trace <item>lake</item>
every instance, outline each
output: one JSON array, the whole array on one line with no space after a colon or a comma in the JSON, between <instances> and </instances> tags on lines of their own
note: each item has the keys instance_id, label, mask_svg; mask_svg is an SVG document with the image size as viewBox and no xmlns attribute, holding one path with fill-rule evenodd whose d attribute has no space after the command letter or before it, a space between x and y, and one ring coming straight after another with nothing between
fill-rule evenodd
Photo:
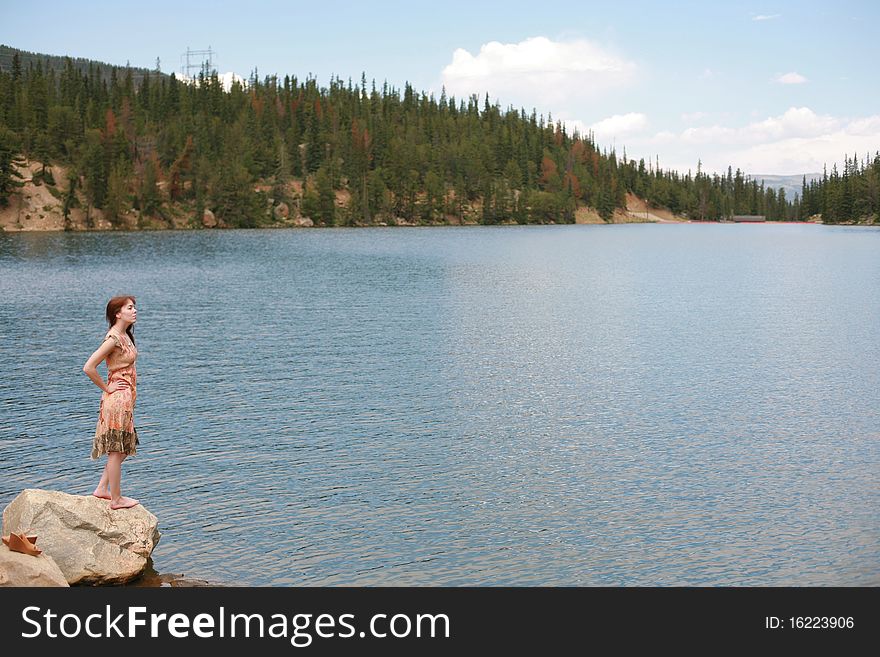
<instances>
[{"instance_id":1,"label":"lake","mask_svg":"<svg viewBox=\"0 0 880 657\"><path fill-rule=\"evenodd\" d=\"M137 297L139 453L123 465L123 489L159 517L162 538L153 554L155 571L229 584L260 585L771 586L880 585L880 229L792 225L651 224L103 233L0 234L0 508L29 486L89 495L105 463L88 460L101 392L80 370L105 333L104 304L115 294Z\"/></svg>"}]
</instances>

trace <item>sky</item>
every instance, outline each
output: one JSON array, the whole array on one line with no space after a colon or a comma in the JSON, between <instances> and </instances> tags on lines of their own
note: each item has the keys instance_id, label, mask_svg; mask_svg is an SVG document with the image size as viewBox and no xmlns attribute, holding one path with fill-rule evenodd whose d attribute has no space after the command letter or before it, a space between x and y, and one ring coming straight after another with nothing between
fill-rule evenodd
<instances>
[{"instance_id":1,"label":"sky","mask_svg":"<svg viewBox=\"0 0 880 657\"><path fill-rule=\"evenodd\" d=\"M751 174L791 175L817 172L857 153L860 159L880 149L880 38L880 3L874 0L714 2L675 2L518 0L321 2L160 0L75 3L51 0L29 3L0 0L0 43L30 51L87 58L154 69L158 57L162 71L179 73L185 51L213 49L218 73L232 72L246 79L253 73L314 77L325 87L332 76L359 81L361 76L402 89L407 81L420 91L464 98L474 93L498 103L564 121L569 130L592 131L599 146L634 159L658 160L661 168L726 172L728 165Z\"/></svg>"}]
</instances>

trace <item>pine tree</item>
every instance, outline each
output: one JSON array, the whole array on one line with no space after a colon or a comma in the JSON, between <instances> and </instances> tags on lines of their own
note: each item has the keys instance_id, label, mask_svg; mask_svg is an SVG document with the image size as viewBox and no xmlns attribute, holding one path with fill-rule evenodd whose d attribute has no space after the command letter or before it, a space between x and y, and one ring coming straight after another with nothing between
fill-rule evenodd
<instances>
[{"instance_id":1,"label":"pine tree","mask_svg":"<svg viewBox=\"0 0 880 657\"><path fill-rule=\"evenodd\" d=\"M113 167L108 180L107 195L104 210L104 216L108 220L115 226L121 225L123 215L127 209L128 201L128 195L126 182L127 178L127 173L122 165L118 164Z\"/></svg>"},{"instance_id":2,"label":"pine tree","mask_svg":"<svg viewBox=\"0 0 880 657\"><path fill-rule=\"evenodd\" d=\"M68 171L67 188L64 197L62 211L64 230L72 230L72 223L70 217L70 212L79 205L76 193L79 179L75 169L71 166Z\"/></svg>"},{"instance_id":3,"label":"pine tree","mask_svg":"<svg viewBox=\"0 0 880 657\"><path fill-rule=\"evenodd\" d=\"M103 207L107 186L107 171L104 147L101 132L95 128L86 132L86 140L82 147L81 164L79 168L82 172L85 182L85 190L91 205L97 208Z\"/></svg>"},{"instance_id":4,"label":"pine tree","mask_svg":"<svg viewBox=\"0 0 880 657\"><path fill-rule=\"evenodd\" d=\"M330 175L325 167L320 167L316 174L316 190L318 198L317 216L320 222L326 226L330 226L334 225L336 221L335 194Z\"/></svg>"},{"instance_id":5,"label":"pine tree","mask_svg":"<svg viewBox=\"0 0 880 657\"><path fill-rule=\"evenodd\" d=\"M303 185L301 208L301 212L304 217L311 219L317 224L320 217L320 203L318 195L313 184L307 179Z\"/></svg>"},{"instance_id":6,"label":"pine tree","mask_svg":"<svg viewBox=\"0 0 880 657\"><path fill-rule=\"evenodd\" d=\"M309 113L305 138L306 145L305 154L305 170L310 173L317 171L323 161L324 151L324 143L321 135L318 114L321 106L319 101L315 102L316 109Z\"/></svg>"},{"instance_id":7,"label":"pine tree","mask_svg":"<svg viewBox=\"0 0 880 657\"><path fill-rule=\"evenodd\" d=\"M143 165L139 195L139 202L142 216L151 216L156 214L160 206L161 198L159 190L157 185L159 177L159 164L155 155L146 160Z\"/></svg>"},{"instance_id":8,"label":"pine tree","mask_svg":"<svg viewBox=\"0 0 880 657\"><path fill-rule=\"evenodd\" d=\"M23 185L21 175L15 166L24 166L24 161L17 155L19 148L19 140L13 132L0 124L0 207L6 207L9 203L9 198L14 191Z\"/></svg>"}]
</instances>

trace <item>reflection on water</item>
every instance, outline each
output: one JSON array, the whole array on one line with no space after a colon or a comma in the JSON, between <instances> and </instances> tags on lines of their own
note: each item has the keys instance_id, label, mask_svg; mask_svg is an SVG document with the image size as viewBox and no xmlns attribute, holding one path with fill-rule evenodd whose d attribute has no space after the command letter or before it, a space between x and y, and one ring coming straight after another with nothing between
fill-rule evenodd
<instances>
[{"instance_id":1,"label":"reflection on water","mask_svg":"<svg viewBox=\"0 0 880 657\"><path fill-rule=\"evenodd\" d=\"M80 369L103 335L102 310L109 296L128 292L138 297L138 454L124 464L124 488L158 516L163 537L153 554L156 572L186 580L260 585L880 585L879 463L880 231L813 226L640 225L0 235L0 506L28 486L89 494L104 464L87 459L101 394Z\"/></svg>"}]
</instances>

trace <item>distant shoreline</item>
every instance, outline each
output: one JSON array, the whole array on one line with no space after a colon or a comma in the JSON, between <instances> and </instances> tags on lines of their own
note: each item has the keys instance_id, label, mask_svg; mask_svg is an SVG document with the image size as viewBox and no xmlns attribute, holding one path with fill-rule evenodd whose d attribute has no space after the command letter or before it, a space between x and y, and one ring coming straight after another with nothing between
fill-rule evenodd
<instances>
[{"instance_id":1,"label":"distant shoreline","mask_svg":"<svg viewBox=\"0 0 880 657\"><path fill-rule=\"evenodd\" d=\"M171 204L165 219L151 216L141 216L135 211L126 212L115 225L106 219L100 209L83 209L82 205L71 209L67 221L63 215L60 197L63 191L46 184L33 182L40 166L36 163L30 162L18 169L25 179L22 188L11 196L9 205L0 208L0 233L56 232L73 233L163 231L242 230L301 228L354 228L468 226L613 225L634 224L725 224L742 223L876 226L880 223L848 223L826 224L819 221L785 221L739 222L724 220L694 220L653 205L631 193L626 193L626 208L617 208L606 222L594 207L582 206L575 209L573 222L530 222L521 224L511 219L485 224L476 220L480 208L472 208L465 217L446 215L445 219L422 223L394 217L389 220L366 224L358 222L335 225L313 224L312 220L301 216L298 209L273 216L274 212L267 212L266 224L245 228L231 226L209 212L200 219L192 215L193 208L186 204ZM65 169L55 166L53 175L58 179L64 179Z\"/></svg>"},{"instance_id":2,"label":"distant shoreline","mask_svg":"<svg viewBox=\"0 0 880 657\"><path fill-rule=\"evenodd\" d=\"M178 229L150 228L134 229L130 228L118 229L80 229L70 230L48 229L29 229L11 230L0 228L0 234L47 234L51 233L74 234L85 234L104 233L113 234L183 232L217 232L244 231L251 232L265 230L310 230L401 228L459 228L463 227L490 228L518 227L591 226L620 226L637 224L676 225L742 225L728 222L691 221L686 222L646 222L587 224L476 224L432 224L399 226L391 225L361 225L301 227L281 226L267 226L256 228L242 228L234 227L218 229ZM827 224L812 222L781 222L751 222L747 225L803 225L849 227L869 227L880 228L880 224Z\"/></svg>"},{"instance_id":3,"label":"distant shoreline","mask_svg":"<svg viewBox=\"0 0 880 657\"><path fill-rule=\"evenodd\" d=\"M445 228L476 227L491 228L514 227L595 226L620 226L636 224L675 225L800 225L850 227L869 227L880 228L880 224L853 223L828 224L816 222L773 221L757 222L692 221L633 221L629 222L589 223L582 224L570 223L519 224L515 223L481 224L469 222L460 224L373 224L369 225L359 224L332 226L313 226L309 227L282 225L270 225L252 228L227 227L221 228L165 228L155 227L133 228L79 228L68 230L54 228L38 229L31 228L11 229L0 226L0 234L45 234L49 233L82 234L104 233L117 234L148 232L162 233L167 232L211 232L281 230L325 230L342 229L409 228Z\"/></svg>"}]
</instances>

